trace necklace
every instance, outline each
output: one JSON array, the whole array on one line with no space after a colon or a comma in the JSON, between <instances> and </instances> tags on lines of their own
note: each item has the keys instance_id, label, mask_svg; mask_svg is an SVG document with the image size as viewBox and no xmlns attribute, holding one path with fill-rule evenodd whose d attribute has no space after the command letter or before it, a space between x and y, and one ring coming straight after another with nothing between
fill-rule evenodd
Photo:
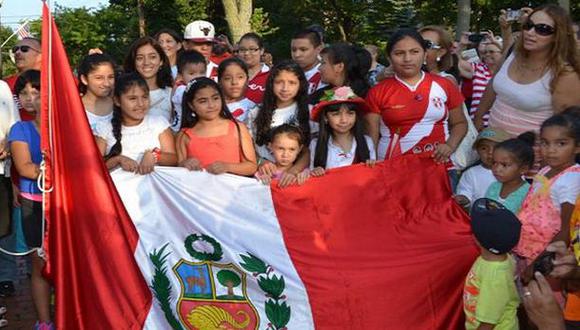
<instances>
[{"instance_id":1,"label":"necklace","mask_svg":"<svg viewBox=\"0 0 580 330\"><path fill-rule=\"evenodd\" d=\"M529 64L525 63L523 62L525 61L520 61L522 62L518 62L518 67L520 70L521 71L527 71L535 73L538 72L544 72L546 68L546 64L544 63L538 66L534 67L530 67Z\"/></svg>"}]
</instances>

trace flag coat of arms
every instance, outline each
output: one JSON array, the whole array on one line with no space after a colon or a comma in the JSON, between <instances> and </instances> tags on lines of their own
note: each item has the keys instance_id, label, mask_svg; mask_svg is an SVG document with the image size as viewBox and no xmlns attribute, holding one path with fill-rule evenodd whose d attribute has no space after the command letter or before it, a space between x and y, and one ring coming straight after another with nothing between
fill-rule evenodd
<instances>
[{"instance_id":1,"label":"flag coat of arms","mask_svg":"<svg viewBox=\"0 0 580 330\"><path fill-rule=\"evenodd\" d=\"M43 14L41 97L41 134L49 193L45 194L47 276L54 283L56 324L59 329L429 329L462 329L463 319L461 296L464 280L477 254L471 235L468 216L453 202L445 167L418 156L397 157L371 168L361 165L329 171L327 175L309 180L304 186L282 189L265 186L250 178L194 172L179 168L157 167L152 174L141 176L117 170L109 174L98 152L81 103L61 39L45 4Z\"/></svg>"}]
</instances>

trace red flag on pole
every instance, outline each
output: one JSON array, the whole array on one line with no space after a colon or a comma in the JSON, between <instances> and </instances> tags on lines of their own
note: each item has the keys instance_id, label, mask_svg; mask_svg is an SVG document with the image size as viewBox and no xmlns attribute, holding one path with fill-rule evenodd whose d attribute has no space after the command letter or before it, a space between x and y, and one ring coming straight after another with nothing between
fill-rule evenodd
<instances>
[{"instance_id":1,"label":"red flag on pole","mask_svg":"<svg viewBox=\"0 0 580 330\"><path fill-rule=\"evenodd\" d=\"M59 329L141 329L151 305L151 293L134 259L134 253L138 239L137 232L120 199L95 144L58 30L51 16L48 6L44 2L42 24L41 117L41 147L45 157L46 188L53 190L45 195L45 214L47 225L47 234L44 245L47 256L46 275L54 282L56 300L56 324Z\"/></svg>"}]
</instances>

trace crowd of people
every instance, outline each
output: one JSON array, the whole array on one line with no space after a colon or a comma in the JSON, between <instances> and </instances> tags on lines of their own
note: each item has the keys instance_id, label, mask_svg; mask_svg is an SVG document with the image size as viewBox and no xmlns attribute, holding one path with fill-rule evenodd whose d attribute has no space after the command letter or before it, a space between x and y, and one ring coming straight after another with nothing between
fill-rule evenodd
<instances>
[{"instance_id":1,"label":"crowd of people","mask_svg":"<svg viewBox=\"0 0 580 330\"><path fill-rule=\"evenodd\" d=\"M312 27L296 32L290 41L291 59L271 61L260 36L249 32L233 45L223 36L216 37L212 23L196 20L185 27L183 34L167 29L133 42L121 67L103 50L92 50L77 66L78 89L87 115L87 122L107 167L146 175L159 166L177 166L218 175L225 173L255 178L265 184L299 185L334 168L363 163L371 167L379 161L410 155L431 158L447 168L454 200L471 214L473 234L482 253L467 276L463 298L467 329L526 329L534 324L540 329L580 329L580 171L580 53L578 26L560 6L546 5L533 9L525 7L515 21L501 12L501 38L490 32L465 34L455 43L446 27L436 26L396 30L388 40L385 52L389 66L377 62L381 51L374 44L361 47L346 43L327 43L320 28ZM2 222L8 223L17 207L21 210L23 232L29 248L42 246L42 195L36 183L40 170L40 41L26 37L13 48L18 73L0 83L0 185ZM54 329L50 316L50 285L42 276L43 259L33 252L31 272L32 294L38 318L36 329ZM14 258L0 253L0 295L13 295L16 268ZM11 241L4 238L1 246L8 247Z\"/></svg>"}]
</instances>

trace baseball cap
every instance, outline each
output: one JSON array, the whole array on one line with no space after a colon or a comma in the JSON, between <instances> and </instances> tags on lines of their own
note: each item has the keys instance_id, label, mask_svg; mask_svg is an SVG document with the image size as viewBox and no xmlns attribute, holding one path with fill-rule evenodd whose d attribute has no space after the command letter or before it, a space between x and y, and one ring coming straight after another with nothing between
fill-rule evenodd
<instances>
[{"instance_id":1,"label":"baseball cap","mask_svg":"<svg viewBox=\"0 0 580 330\"><path fill-rule=\"evenodd\" d=\"M319 103L314 106L311 112L311 119L314 121L318 121L320 115L325 107L334 104L344 103L348 103L357 104L360 110L368 112L368 107L366 104L365 100L355 94L349 86L344 86L340 87L336 87L330 90L326 90L321 98Z\"/></svg>"},{"instance_id":2,"label":"baseball cap","mask_svg":"<svg viewBox=\"0 0 580 330\"><path fill-rule=\"evenodd\" d=\"M215 29L213 24L209 22L202 20L197 20L188 24L185 29L184 36L184 40L190 40L196 42L214 42L215 33Z\"/></svg>"},{"instance_id":3,"label":"baseball cap","mask_svg":"<svg viewBox=\"0 0 580 330\"><path fill-rule=\"evenodd\" d=\"M507 132L501 129L488 127L479 132L479 133L473 146L475 148L477 148L479 142L482 140L486 139L495 142L499 143L509 139L512 138Z\"/></svg>"},{"instance_id":4,"label":"baseball cap","mask_svg":"<svg viewBox=\"0 0 580 330\"><path fill-rule=\"evenodd\" d=\"M489 251L494 254L503 254L512 250L519 243L521 228L521 224L517 217L500 203L494 200L486 198L480 198L475 201L471 209L471 225L473 233L480 245Z\"/></svg>"}]
</instances>

